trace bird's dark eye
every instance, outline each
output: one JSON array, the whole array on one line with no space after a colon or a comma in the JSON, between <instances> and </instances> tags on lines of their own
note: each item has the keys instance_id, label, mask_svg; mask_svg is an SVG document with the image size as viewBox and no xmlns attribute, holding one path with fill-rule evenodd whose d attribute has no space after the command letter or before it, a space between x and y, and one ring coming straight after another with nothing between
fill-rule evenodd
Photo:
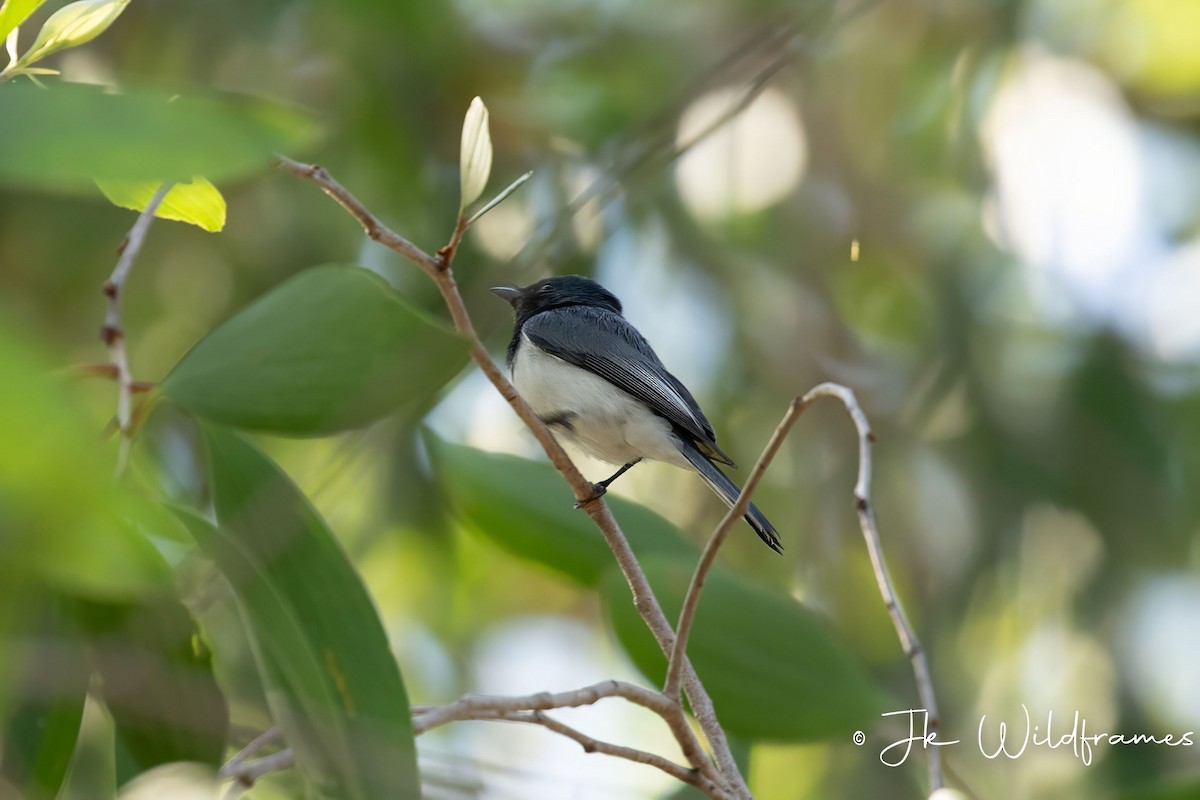
<instances>
[{"instance_id":1,"label":"bird's dark eye","mask_svg":"<svg viewBox=\"0 0 1200 800\"><path fill-rule=\"evenodd\" d=\"M544 294L549 293L552 289L552 284L544 284L539 288L539 293Z\"/></svg>"}]
</instances>

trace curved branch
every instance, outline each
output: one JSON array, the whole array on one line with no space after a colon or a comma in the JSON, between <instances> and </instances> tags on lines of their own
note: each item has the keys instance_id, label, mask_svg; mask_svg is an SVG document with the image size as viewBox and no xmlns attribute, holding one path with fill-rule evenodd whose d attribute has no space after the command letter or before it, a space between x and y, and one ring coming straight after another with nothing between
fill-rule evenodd
<instances>
[{"instance_id":1,"label":"curved branch","mask_svg":"<svg viewBox=\"0 0 1200 800\"><path fill-rule=\"evenodd\" d=\"M811 400L812 391L803 398L795 398L752 469L748 478L735 503L730 508L712 533L700 557L687 591L676 628L676 639L670 656L663 692L669 697L676 699L679 695L683 661L701 591L708 573L715 561L717 553L735 523L745 515L754 492L794 424L795 420Z\"/></svg>"},{"instance_id":2,"label":"curved branch","mask_svg":"<svg viewBox=\"0 0 1200 800\"><path fill-rule=\"evenodd\" d=\"M919 696L928 716L930 731L940 730L940 717L927 658L895 592L881 544L870 495L873 435L869 423L852 390L836 383L822 383L803 395L794 398L755 465L737 501L717 526L706 545L688 588L677 628L677 636L668 667L664 693L673 699L678 697L680 676L687 644L703 584L720 548L733 524L745 514L754 490L798 419L818 398L827 397L840 401L854 422L859 437L859 467L854 491L855 507L880 593L894 626L906 657L911 661ZM939 749L928 748L931 792L944 785Z\"/></svg>"}]
</instances>

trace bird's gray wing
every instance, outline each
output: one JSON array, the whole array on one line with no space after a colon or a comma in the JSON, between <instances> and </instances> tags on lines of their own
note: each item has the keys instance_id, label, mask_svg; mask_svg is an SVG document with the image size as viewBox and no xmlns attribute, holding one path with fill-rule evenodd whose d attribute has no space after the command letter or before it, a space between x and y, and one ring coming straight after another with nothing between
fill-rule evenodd
<instances>
[{"instance_id":1,"label":"bird's gray wing","mask_svg":"<svg viewBox=\"0 0 1200 800\"><path fill-rule=\"evenodd\" d=\"M592 372L645 403L655 412L692 437L705 455L730 466L734 463L717 446L713 429L691 394L663 365L649 344L635 328L620 315L604 309L584 306L571 306L537 314L524 324L523 333L540 349L574 365Z\"/></svg>"}]
</instances>

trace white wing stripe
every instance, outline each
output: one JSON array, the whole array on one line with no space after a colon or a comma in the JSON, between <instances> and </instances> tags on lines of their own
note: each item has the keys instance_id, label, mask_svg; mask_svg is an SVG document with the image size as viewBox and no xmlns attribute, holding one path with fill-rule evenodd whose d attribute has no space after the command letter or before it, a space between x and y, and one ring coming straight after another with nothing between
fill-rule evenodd
<instances>
[{"instance_id":1,"label":"white wing stripe","mask_svg":"<svg viewBox=\"0 0 1200 800\"><path fill-rule=\"evenodd\" d=\"M692 412L682 395L672 386L656 374L647 369L642 364L629 364L663 400L675 408L696 425L697 429L702 431L704 427Z\"/></svg>"}]
</instances>

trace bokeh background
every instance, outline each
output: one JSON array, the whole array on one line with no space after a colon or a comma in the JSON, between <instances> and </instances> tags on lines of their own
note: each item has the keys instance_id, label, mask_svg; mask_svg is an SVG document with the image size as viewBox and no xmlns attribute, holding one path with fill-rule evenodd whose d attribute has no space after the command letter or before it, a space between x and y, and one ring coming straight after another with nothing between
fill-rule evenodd
<instances>
[{"instance_id":1,"label":"bokeh background","mask_svg":"<svg viewBox=\"0 0 1200 800\"><path fill-rule=\"evenodd\" d=\"M984 759L975 743L980 717L1022 725L1021 705L1066 734L1077 711L1089 730L1160 735L1200 730L1200 6L1192 0L884 0L876 2L458 0L442 3L135 0L109 32L55 62L69 81L220 89L272 97L309 109L324 129L319 144L293 156L322 163L385 221L429 250L446 242L457 209L459 127L472 96L487 101L496 153L492 190L533 169L533 179L471 231L457 260L457 280L479 331L501 359L512 320L487 287L569 272L593 275L623 299L627 314L703 404L726 451L749 465L793 396L826 379L852 386L877 431L875 503L893 577L929 653L943 713L950 783L980 798L1143 798L1200 796L1200 747L1098 746L1089 766L1067 748L1033 747L1018 759ZM595 596L469 532L449 512L423 446L422 431L489 450L537 456L536 443L473 367L427 404L357 433L319 440L264 440L342 538L378 603L414 703L445 702L465 692L512 693L571 688L608 677L642 680L614 641ZM170 221L155 225L126 292L126 328L136 377L158 381L194 342L249 301L311 264L356 262L381 274L415 304L444 317L435 289L412 267L364 238L355 224L311 185L268 171L220 188L230 203L227 229L216 235ZM878 596L851 505L856 445L851 424L832 403L806 414L757 496L788 548L780 559L739 529L723 553L729 565L820 610L903 710L917 702L910 669ZM5 315L57 365L103 362L101 286L134 215L95 196L53 194L0 185L0 294ZM430 797L561 798L668 797L677 787L653 770L590 755L544 731L466 722L420 739L422 774ZM850 736L805 745L756 743L750 756L751 786L762 799L920 797L922 758L892 770L878 763L880 745L906 733L882 719L859 748ZM198 571L190 600L213 640L236 726L267 727L230 595ZM702 539L723 510L697 479L667 466L642 465L613 487ZM565 715L599 737L672 752L661 724L618 705ZM114 408L111 383L86 384L99 432ZM296 788L284 777L254 790L253 797L286 797ZM104 712L90 706L84 729L101 737ZM86 778L76 779L68 796L91 797ZM584 470L598 480L607 468L583 459Z\"/></svg>"}]
</instances>

